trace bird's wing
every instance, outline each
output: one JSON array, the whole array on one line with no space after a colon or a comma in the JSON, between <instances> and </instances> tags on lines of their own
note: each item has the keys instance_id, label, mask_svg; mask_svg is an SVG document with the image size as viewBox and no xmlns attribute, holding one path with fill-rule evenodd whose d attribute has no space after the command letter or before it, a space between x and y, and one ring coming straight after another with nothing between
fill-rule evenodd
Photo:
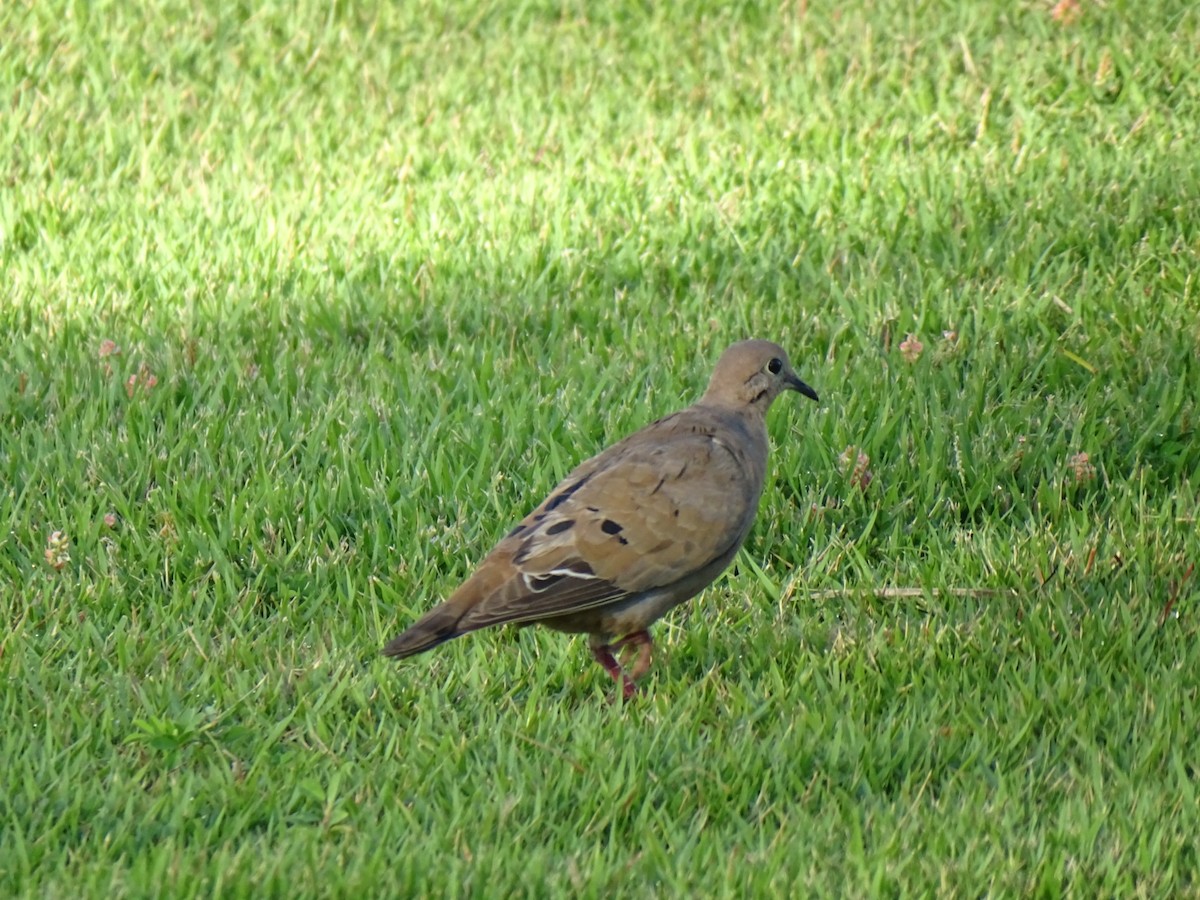
<instances>
[{"instance_id":1,"label":"bird's wing","mask_svg":"<svg viewBox=\"0 0 1200 900\"><path fill-rule=\"evenodd\" d=\"M460 632L502 623L529 621L573 613L684 580L742 542L753 518L761 488L761 466L746 465L746 440L703 415L689 410L652 424L577 468L489 554L472 577L446 603L463 611L456 630Z\"/></svg>"}]
</instances>

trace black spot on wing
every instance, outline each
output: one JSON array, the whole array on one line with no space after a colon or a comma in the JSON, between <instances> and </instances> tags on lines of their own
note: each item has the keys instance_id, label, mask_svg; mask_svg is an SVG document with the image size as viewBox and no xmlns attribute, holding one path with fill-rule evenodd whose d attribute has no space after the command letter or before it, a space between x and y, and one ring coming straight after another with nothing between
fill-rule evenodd
<instances>
[{"instance_id":1,"label":"black spot on wing","mask_svg":"<svg viewBox=\"0 0 1200 900\"><path fill-rule=\"evenodd\" d=\"M614 535L618 534L623 530L623 526L616 522L610 519L605 519L601 525L601 529L605 534Z\"/></svg>"},{"instance_id":2,"label":"black spot on wing","mask_svg":"<svg viewBox=\"0 0 1200 900\"><path fill-rule=\"evenodd\" d=\"M546 504L545 511L548 512L555 509L567 500L589 480L591 476L588 475L575 482L550 498Z\"/></svg>"},{"instance_id":3,"label":"black spot on wing","mask_svg":"<svg viewBox=\"0 0 1200 900\"><path fill-rule=\"evenodd\" d=\"M572 528L575 524L574 519L566 519L558 522L548 527L545 533L548 535L556 535L564 532Z\"/></svg>"}]
</instances>

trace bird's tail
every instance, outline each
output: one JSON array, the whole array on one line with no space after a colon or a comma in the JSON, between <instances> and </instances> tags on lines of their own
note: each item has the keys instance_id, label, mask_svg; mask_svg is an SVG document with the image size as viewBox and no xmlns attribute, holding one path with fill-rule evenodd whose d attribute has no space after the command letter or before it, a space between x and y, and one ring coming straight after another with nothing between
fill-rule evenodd
<instances>
[{"instance_id":1,"label":"bird's tail","mask_svg":"<svg viewBox=\"0 0 1200 900\"><path fill-rule=\"evenodd\" d=\"M442 604L429 612L403 632L385 645L382 652L389 657L400 659L415 655L435 647L472 629L459 630L459 621L463 615L463 611L455 609L446 604Z\"/></svg>"}]
</instances>

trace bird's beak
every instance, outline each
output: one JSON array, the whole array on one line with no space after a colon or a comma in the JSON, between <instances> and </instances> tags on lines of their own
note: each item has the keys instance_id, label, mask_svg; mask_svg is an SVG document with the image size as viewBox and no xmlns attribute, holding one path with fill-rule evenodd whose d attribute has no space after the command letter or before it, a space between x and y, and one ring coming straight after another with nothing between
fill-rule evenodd
<instances>
[{"instance_id":1,"label":"bird's beak","mask_svg":"<svg viewBox=\"0 0 1200 900\"><path fill-rule=\"evenodd\" d=\"M787 380L787 387L798 392L814 401L820 402L817 394L814 390L794 374L790 374Z\"/></svg>"}]
</instances>

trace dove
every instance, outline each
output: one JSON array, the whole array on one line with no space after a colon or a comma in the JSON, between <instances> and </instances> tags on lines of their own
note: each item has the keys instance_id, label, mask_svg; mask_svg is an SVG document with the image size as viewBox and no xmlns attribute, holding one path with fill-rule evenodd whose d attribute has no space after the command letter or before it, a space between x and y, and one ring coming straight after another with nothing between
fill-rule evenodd
<instances>
[{"instance_id":1,"label":"dove","mask_svg":"<svg viewBox=\"0 0 1200 900\"><path fill-rule=\"evenodd\" d=\"M657 420L580 464L532 511L501 539L469 578L442 603L426 613L385 646L382 653L395 659L413 656L467 633L498 624L543 625L562 632L587 634L590 651L628 700L652 665L653 643L648 628L674 607L697 595L727 567L751 530L763 488L768 456L767 411L782 391L795 391L818 402L818 394L796 375L783 348L766 340L747 340L732 344L719 358L705 392L696 404ZM633 660L627 669L618 654Z\"/></svg>"}]
</instances>

